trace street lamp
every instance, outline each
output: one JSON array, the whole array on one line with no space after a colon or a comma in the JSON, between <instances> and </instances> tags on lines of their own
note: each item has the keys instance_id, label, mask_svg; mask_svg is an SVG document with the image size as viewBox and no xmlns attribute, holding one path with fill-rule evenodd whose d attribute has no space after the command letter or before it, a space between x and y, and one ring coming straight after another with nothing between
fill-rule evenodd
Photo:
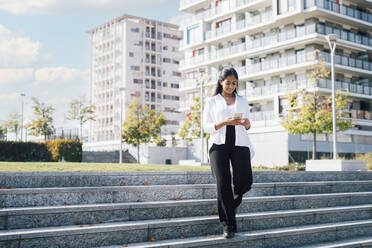
<instances>
[{"instance_id":1,"label":"street lamp","mask_svg":"<svg viewBox=\"0 0 372 248\"><path fill-rule=\"evenodd\" d=\"M24 102L23 98L27 95L23 93L21 93L22 106L21 115L21 141L23 141L23 127L24 111Z\"/></svg>"},{"instance_id":2,"label":"street lamp","mask_svg":"<svg viewBox=\"0 0 372 248\"><path fill-rule=\"evenodd\" d=\"M337 160L336 140L336 118L335 99L335 77L334 58L334 54L336 46L336 42L338 38L339 38L337 34L332 34L325 36L325 37L328 42L330 48L331 54L331 70L332 90L332 116L333 136L333 160Z\"/></svg>"},{"instance_id":3,"label":"street lamp","mask_svg":"<svg viewBox=\"0 0 372 248\"><path fill-rule=\"evenodd\" d=\"M200 124L201 130L200 129L201 145L201 165L205 164L204 163L204 139L203 120L203 111L204 93L204 79L203 77L205 72L205 68L199 68L199 71L201 75L200 80L201 78L200 89L200 116L201 116L200 120Z\"/></svg>"},{"instance_id":4,"label":"street lamp","mask_svg":"<svg viewBox=\"0 0 372 248\"><path fill-rule=\"evenodd\" d=\"M122 92L124 92L125 88L121 87L120 89L119 87L120 97L120 126L119 131L120 129L120 136L119 134L120 140L120 150L119 159L119 163L122 164L122 147L123 143L122 136L122 132L123 116L123 101Z\"/></svg>"}]
</instances>

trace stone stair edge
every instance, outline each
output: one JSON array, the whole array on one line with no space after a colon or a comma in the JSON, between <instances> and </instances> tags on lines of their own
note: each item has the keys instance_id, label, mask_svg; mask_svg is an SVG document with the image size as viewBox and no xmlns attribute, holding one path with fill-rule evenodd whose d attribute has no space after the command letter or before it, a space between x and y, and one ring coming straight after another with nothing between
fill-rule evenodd
<instances>
[{"instance_id":1,"label":"stone stair edge","mask_svg":"<svg viewBox=\"0 0 372 248\"><path fill-rule=\"evenodd\" d=\"M132 221L96 224L92 226L83 225L82 227L76 225L70 226L52 227L48 227L29 229L20 229L0 231L0 241L31 238L52 237L90 233L97 233L128 230L137 230L155 228L167 227L176 225L180 226L194 224L202 222L202 224L214 223L218 220L218 216L200 216L196 217L190 217L176 218L168 220L161 219ZM372 219L366 219L362 220L356 220L332 223L285 227L273 229L266 229L262 230L250 231L251 234L258 233L267 230L272 232L267 234L264 237L273 237L280 236L280 234L288 229L294 229L292 233L296 234L304 231L307 232L314 232L313 228L321 228L325 230L344 230L349 228L353 228L354 225L367 226L372 226ZM247 214L238 214L236 219L240 219L248 218ZM265 218L265 215L261 215L261 218ZM292 216L297 216L296 213ZM307 215L308 213L303 214Z\"/></svg>"},{"instance_id":2,"label":"stone stair edge","mask_svg":"<svg viewBox=\"0 0 372 248\"><path fill-rule=\"evenodd\" d=\"M96 175L99 176L121 176L125 175L129 176L134 175L132 176L145 175L167 175L171 174L176 175L186 175L203 174L209 175L212 173L209 171L145 171L137 172L139 171L121 172L20 172L0 171L0 178L2 175L11 176L22 176L26 175L31 176L61 176L68 175L85 176L83 175L92 176ZM372 171L253 171L253 174L284 174L282 175L291 174L295 175L298 174L315 174L313 175L322 174L372 174Z\"/></svg>"},{"instance_id":3,"label":"stone stair edge","mask_svg":"<svg viewBox=\"0 0 372 248\"><path fill-rule=\"evenodd\" d=\"M0 195L9 194L9 193L16 194L36 193L38 190L40 193L53 192L63 193L66 192L76 192L96 190L97 191L117 191L125 189L126 190L140 190L147 189L153 190L166 189L182 189L199 188L201 187L205 189L215 188L217 186L214 184L179 184L177 185L145 185L141 186L137 185L121 186L105 186L87 187L83 186L77 187L57 187L35 188L24 188L4 189L0 189ZM322 185L327 186L336 185L343 184L341 185L350 184L371 184L372 180L364 180L362 181L323 181L301 182L285 182L263 183L253 183L253 187L257 188L266 187L286 186L291 187L301 186L308 185Z\"/></svg>"},{"instance_id":4,"label":"stone stair edge","mask_svg":"<svg viewBox=\"0 0 372 248\"><path fill-rule=\"evenodd\" d=\"M139 202L106 203L85 204L79 205L68 205L46 206L24 207L7 207L0 209L0 216L9 215L16 215L38 213L38 214L51 213L63 213L67 211L71 212L88 211L127 209L131 209L146 208L167 206L171 205L175 207L180 206L206 205L215 204L216 199L190 199L186 200L181 200L177 201L173 200L161 201ZM243 202L279 201L291 201L307 199L326 199L330 197L337 198L360 196L372 196L372 192L352 192L350 193L340 193L318 194L275 196L267 196L245 197L243 198Z\"/></svg>"}]
</instances>

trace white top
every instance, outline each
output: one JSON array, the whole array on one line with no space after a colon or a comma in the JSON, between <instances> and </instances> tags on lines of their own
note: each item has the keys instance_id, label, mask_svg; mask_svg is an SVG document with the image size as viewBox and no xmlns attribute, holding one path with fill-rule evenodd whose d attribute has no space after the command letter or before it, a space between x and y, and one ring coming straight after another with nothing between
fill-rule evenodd
<instances>
[{"instance_id":1,"label":"white top","mask_svg":"<svg viewBox=\"0 0 372 248\"><path fill-rule=\"evenodd\" d=\"M208 150L209 150L213 143L216 144L225 144L226 134L226 126L224 126L217 130L216 130L214 125L226 119L236 113L243 113L242 118L249 118L250 108L246 99L236 94L235 104L228 106L224 98L221 94L211 97L207 97L203 115L203 127L205 131L210 134L210 140ZM235 126L236 133L235 146L244 146L249 147L250 151L251 159L253 159L255 153L253 148L247 131L243 125ZM233 114L230 116L229 109L233 107Z\"/></svg>"},{"instance_id":2,"label":"white top","mask_svg":"<svg viewBox=\"0 0 372 248\"><path fill-rule=\"evenodd\" d=\"M226 113L228 117L233 117L235 112L235 102L234 104L228 105L227 105L226 109Z\"/></svg>"}]
</instances>

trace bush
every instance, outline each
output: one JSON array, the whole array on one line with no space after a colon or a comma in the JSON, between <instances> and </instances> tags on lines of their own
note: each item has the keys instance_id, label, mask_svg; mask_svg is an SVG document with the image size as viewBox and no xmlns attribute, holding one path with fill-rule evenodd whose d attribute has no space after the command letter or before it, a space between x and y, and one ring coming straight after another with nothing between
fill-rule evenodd
<instances>
[{"instance_id":1,"label":"bush","mask_svg":"<svg viewBox=\"0 0 372 248\"><path fill-rule=\"evenodd\" d=\"M46 146L51 153L53 161L62 161L62 157L67 162L81 162L82 160L82 145L79 141L71 140L58 139L58 140L45 141Z\"/></svg>"},{"instance_id":2,"label":"bush","mask_svg":"<svg viewBox=\"0 0 372 248\"><path fill-rule=\"evenodd\" d=\"M31 162L38 161L45 162L53 160L51 154L48 150L44 143L27 142L7 141L0 141L0 161L12 161Z\"/></svg>"},{"instance_id":3,"label":"bush","mask_svg":"<svg viewBox=\"0 0 372 248\"><path fill-rule=\"evenodd\" d=\"M366 160L367 166L367 170L371 170L372 172L372 153L367 153L363 154L357 154L356 159L359 160Z\"/></svg>"},{"instance_id":4,"label":"bush","mask_svg":"<svg viewBox=\"0 0 372 248\"><path fill-rule=\"evenodd\" d=\"M257 166L251 167L258 171L303 171L305 170L305 166L304 164L292 163L290 164L285 166L281 166L269 167L261 165L262 166Z\"/></svg>"},{"instance_id":5,"label":"bush","mask_svg":"<svg viewBox=\"0 0 372 248\"><path fill-rule=\"evenodd\" d=\"M0 141L0 161L34 162L38 161L42 162L61 161L63 156L65 161L72 162L82 162L82 145L80 142L72 140L53 140L39 143L33 142Z\"/></svg>"}]
</instances>

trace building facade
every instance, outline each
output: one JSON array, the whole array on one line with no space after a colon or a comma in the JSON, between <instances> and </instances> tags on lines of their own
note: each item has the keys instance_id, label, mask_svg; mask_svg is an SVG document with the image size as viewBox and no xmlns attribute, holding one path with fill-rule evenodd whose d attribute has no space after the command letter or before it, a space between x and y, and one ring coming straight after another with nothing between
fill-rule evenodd
<instances>
[{"instance_id":1,"label":"building facade","mask_svg":"<svg viewBox=\"0 0 372 248\"><path fill-rule=\"evenodd\" d=\"M91 103L96 106L96 120L90 124L88 143L84 144L84 150L96 151L111 150L118 150L120 143L120 114L123 113L122 120L125 121L130 102L136 97L142 105L148 105L150 109L154 109L158 112L162 112L168 121L167 125L162 128L162 136L178 131L179 121L183 119L184 114L178 111L180 98L179 83L181 76L179 65L183 53L179 51L179 45L183 35L178 26L171 24L128 15L124 15L117 18L88 31L91 38L91 72L90 95Z\"/></svg>"},{"instance_id":2,"label":"building facade","mask_svg":"<svg viewBox=\"0 0 372 248\"><path fill-rule=\"evenodd\" d=\"M347 131L337 134L337 152L347 157L356 153L372 152L372 2L367 0L346 0L342 1L316 0L181 0L179 10L193 14L182 25L184 39L180 49L185 52L185 58L181 63L181 70L184 74L180 90L185 93L185 98L180 104L180 110L187 111L193 103L192 99L200 94L200 82L204 82L206 94L211 94L216 83L219 72L224 66L232 66L238 71L239 77L238 93L246 97L251 107L251 119L252 127L249 132L256 152L253 164L270 166L287 164L296 161L302 162L311 156L312 146L312 135L290 135L280 124L280 117L285 113L288 106L286 95L290 92L305 88L324 94L331 94L331 77L314 83L308 79L308 74L317 62L315 52L317 50L325 61L325 66L330 69L330 49L325 37L329 34L335 33L339 35L335 56L335 89L344 89L350 92L345 118L351 118L357 125ZM328 153L332 152L332 135L318 134L317 153Z\"/></svg>"}]
</instances>

